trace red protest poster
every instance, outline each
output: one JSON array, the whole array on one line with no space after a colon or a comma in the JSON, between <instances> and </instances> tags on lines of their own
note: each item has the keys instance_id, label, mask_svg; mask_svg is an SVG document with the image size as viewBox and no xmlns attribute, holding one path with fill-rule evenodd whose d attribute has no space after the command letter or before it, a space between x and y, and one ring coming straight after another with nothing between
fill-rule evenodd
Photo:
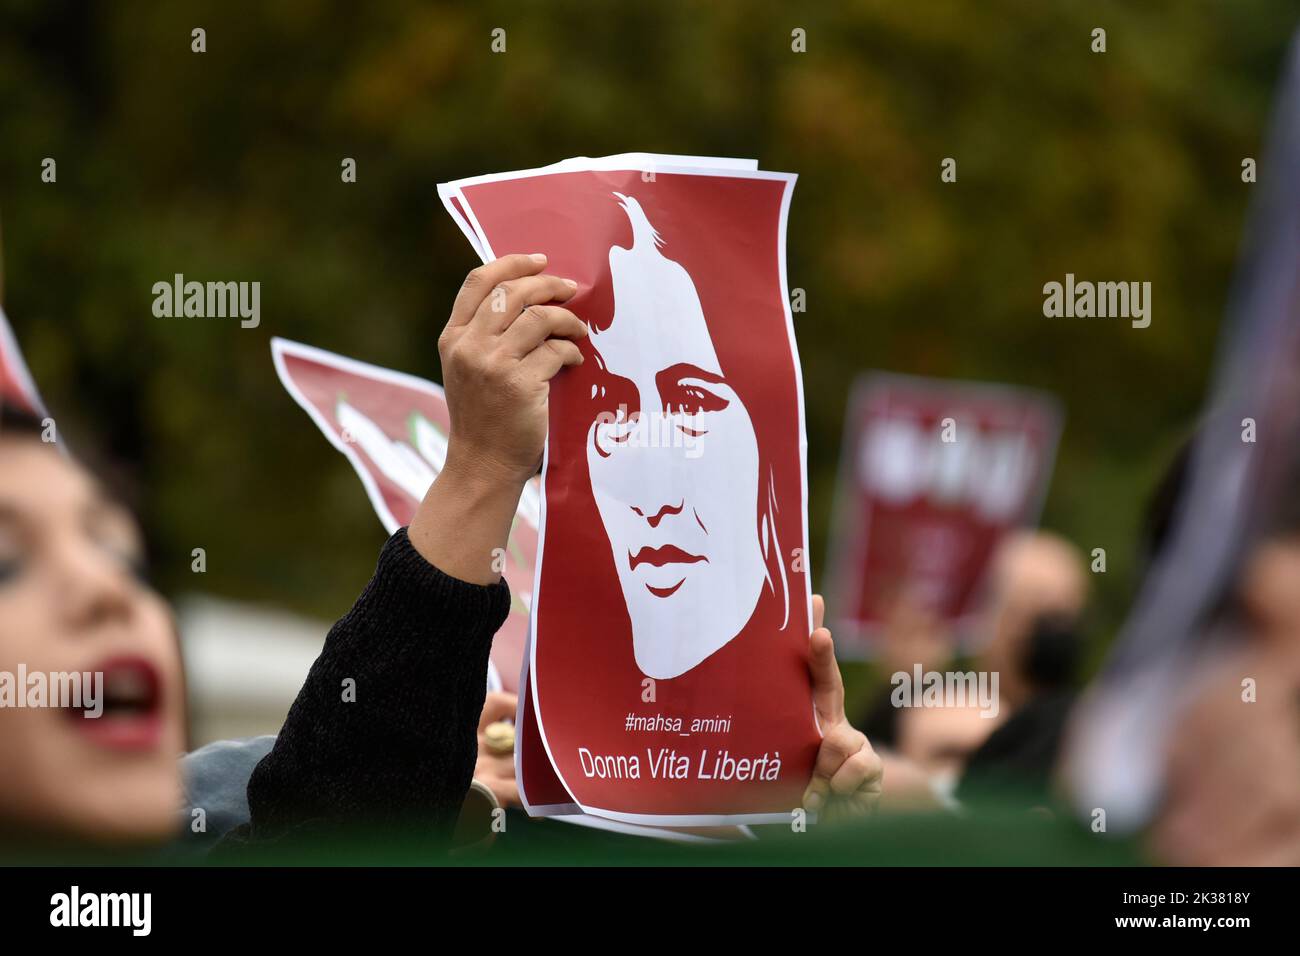
<instances>
[{"instance_id":1,"label":"red protest poster","mask_svg":"<svg viewBox=\"0 0 1300 956\"><path fill-rule=\"evenodd\" d=\"M591 326L584 365L561 374L552 385L529 665L531 700L521 705L521 722L535 716L538 737L562 791L584 812L639 825L708 826L739 822L788 822L809 778L819 738L811 705L806 651L810 626L802 390L785 278L784 235L793 175L757 171L734 161L692 167L631 155L461 181L439 189L453 215L470 226L486 259L513 252L545 252L550 272L577 280L580 292L567 305ZM523 727L524 768L533 756Z\"/></svg>"},{"instance_id":2,"label":"red protest poster","mask_svg":"<svg viewBox=\"0 0 1300 956\"><path fill-rule=\"evenodd\" d=\"M893 602L904 596L957 628L974 611L984 574L996 546L1008 531L1036 520L1050 478L1060 426L1060 411L1050 395L1008 386L944 381L872 372L860 378L851 395L845 429L829 573L831 582L828 611L841 657L867 657Z\"/></svg>"},{"instance_id":3,"label":"red protest poster","mask_svg":"<svg viewBox=\"0 0 1300 956\"><path fill-rule=\"evenodd\" d=\"M3 310L0 307L0 399L35 413L44 415L44 407Z\"/></svg>"},{"instance_id":4,"label":"red protest poster","mask_svg":"<svg viewBox=\"0 0 1300 956\"><path fill-rule=\"evenodd\" d=\"M276 337L272 342L273 359L281 382L331 442L352 463L385 529L390 533L408 524L424 495L445 461L449 415L442 387L431 382ZM503 559L502 573L511 586L513 601L510 615L492 643L490 685L516 693L522 667L537 540L537 485L531 481L523 494Z\"/></svg>"}]
</instances>

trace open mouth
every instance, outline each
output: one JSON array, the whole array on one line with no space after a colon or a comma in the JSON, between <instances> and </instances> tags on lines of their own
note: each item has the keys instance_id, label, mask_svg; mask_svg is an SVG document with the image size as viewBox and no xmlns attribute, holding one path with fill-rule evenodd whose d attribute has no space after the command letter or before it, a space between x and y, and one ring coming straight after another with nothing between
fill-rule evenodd
<instances>
[{"instance_id":1,"label":"open mouth","mask_svg":"<svg viewBox=\"0 0 1300 956\"><path fill-rule=\"evenodd\" d=\"M161 739L163 727L161 678L157 669L149 660L137 657L117 657L102 662L91 671L102 676L102 683L97 683L98 701L83 699L83 708L65 708L65 714L82 734L99 745L119 750L147 750L156 747Z\"/></svg>"}]
</instances>

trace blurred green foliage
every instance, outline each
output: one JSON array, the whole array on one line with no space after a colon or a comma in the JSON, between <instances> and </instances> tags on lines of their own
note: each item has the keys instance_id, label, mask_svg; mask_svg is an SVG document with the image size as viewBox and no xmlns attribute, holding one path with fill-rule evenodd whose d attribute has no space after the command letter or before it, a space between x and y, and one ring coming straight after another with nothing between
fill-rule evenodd
<instances>
[{"instance_id":1,"label":"blurred green foliage","mask_svg":"<svg viewBox=\"0 0 1300 956\"><path fill-rule=\"evenodd\" d=\"M1109 554L1109 573L1099 580L1098 637L1109 636L1132 595L1136 525L1147 492L1200 407L1250 189L1239 177L1242 157L1257 155L1294 12L1287 2L948 0L798 5L763 2L343 4L296 0L264 4L0 1L0 207L4 222L5 303L46 397L74 444L99 446L134 470L163 589L191 590L190 548L207 548L205 589L333 617L347 608L371 569L382 534L354 475L275 381L267 342L276 334L437 379L436 339L459 281L476 259L434 195L439 180L627 150L756 156L765 168L798 172L789 233L790 285L806 289L808 311L796 317L807 399L813 557L825 555L844 404L851 379L864 368L1025 384L1059 394L1069 415L1044 523ZM262 281L262 327L243 331L235 321L153 318L151 287L174 275ZM1153 282L1153 325L1139 332L1121 321L1044 319L1041 286L1064 276ZM58 184L40 183L41 159L57 158ZM341 158L357 159L358 183L340 182ZM940 182L942 158L958 159L958 182ZM1107 29L1107 53L1090 52L1092 28ZM207 53L191 53L191 28L207 30ZM507 52L490 52L492 28L507 30ZM791 52L792 28L807 30L807 53Z\"/></svg>"}]
</instances>

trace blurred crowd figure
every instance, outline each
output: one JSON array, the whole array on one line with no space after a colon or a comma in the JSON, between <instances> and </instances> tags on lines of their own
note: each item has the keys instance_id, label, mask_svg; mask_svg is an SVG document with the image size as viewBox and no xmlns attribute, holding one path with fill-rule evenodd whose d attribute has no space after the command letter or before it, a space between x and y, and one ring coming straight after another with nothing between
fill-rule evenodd
<instances>
[{"instance_id":1,"label":"blurred crowd figure","mask_svg":"<svg viewBox=\"0 0 1300 956\"><path fill-rule=\"evenodd\" d=\"M967 797L979 789L1024 788L1036 794L1048 789L1069 713L1076 694L1083 649L1081 627L1089 596L1089 580L1083 556L1075 546L1059 536L1043 532L1022 532L1007 539L995 557L985 613L987 642L976 658L976 668L998 673L1003 720L967 759L957 796Z\"/></svg>"},{"instance_id":2,"label":"blurred crowd figure","mask_svg":"<svg viewBox=\"0 0 1300 956\"><path fill-rule=\"evenodd\" d=\"M959 657L951 628L913 601L898 599L882 639L880 666L886 679L897 672L958 670L995 672L1000 676L997 718L985 717L978 706L901 708L892 705L887 685L874 697L860 723L886 759L883 809L896 811L970 807L987 800L1027 810L1060 807L1064 784L1059 773L1069 722L1083 682L1084 646L1082 627L1088 610L1090 574L1078 547L1053 532L1021 531L1001 543L991 566L969 658ZM1244 555L1206 625L1208 653L1193 664L1175 707L1174 727L1159 770L1164 783L1155 814L1139 837L1140 845L1154 862L1181 865L1300 865L1300 493L1291 495ZM1148 566L1166 546L1189 456L1184 450L1153 496L1147 515L1143 550Z\"/></svg>"},{"instance_id":3,"label":"blurred crowd figure","mask_svg":"<svg viewBox=\"0 0 1300 956\"><path fill-rule=\"evenodd\" d=\"M1079 627L1087 605L1090 585L1083 557L1077 548L1058 534L1025 530L1008 536L994 555L981 608L975 618L974 658L959 661L951 627L904 593L895 602L882 636L881 667L887 679L893 674L952 670L997 673L998 706L992 714L973 701L964 706L897 708L891 699L891 687L884 687L863 718L863 728L879 747L889 748L896 762L887 766L884 806L915 807L967 799L978 790L996 791L1003 800L1009 791L1037 803L1048 787L1067 714L1075 693L1083 647ZM909 787L898 783L899 769L908 777Z\"/></svg>"},{"instance_id":4,"label":"blurred crowd figure","mask_svg":"<svg viewBox=\"0 0 1300 956\"><path fill-rule=\"evenodd\" d=\"M1148 832L1150 850L1160 861L1181 865L1300 865L1300 485L1294 472L1279 506L1241 556L1226 592L1215 600L1206 629L1209 646L1177 704L1176 728L1167 747L1163 796ZM1153 556L1166 546L1174 505L1184 490L1191 455L1188 448L1178 457L1154 502L1150 549Z\"/></svg>"}]
</instances>

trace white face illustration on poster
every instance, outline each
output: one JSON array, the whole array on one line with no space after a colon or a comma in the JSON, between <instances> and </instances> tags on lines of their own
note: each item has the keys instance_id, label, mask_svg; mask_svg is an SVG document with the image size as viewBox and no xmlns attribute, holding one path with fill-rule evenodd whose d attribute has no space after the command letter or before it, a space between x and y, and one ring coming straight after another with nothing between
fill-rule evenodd
<instances>
[{"instance_id":1,"label":"white face illustration on poster","mask_svg":"<svg viewBox=\"0 0 1300 956\"><path fill-rule=\"evenodd\" d=\"M593 399L617 405L591 424L586 455L591 485L630 618L636 664L649 678L670 679L689 671L736 637L751 617L765 585L771 583L763 544L776 528L762 514L759 444L750 415L719 363L696 287L686 269L660 252L664 242L635 198L618 193L617 197L633 228L632 247L615 246L608 252L615 306L612 324L590 336L607 385L594 386Z\"/></svg>"}]
</instances>

